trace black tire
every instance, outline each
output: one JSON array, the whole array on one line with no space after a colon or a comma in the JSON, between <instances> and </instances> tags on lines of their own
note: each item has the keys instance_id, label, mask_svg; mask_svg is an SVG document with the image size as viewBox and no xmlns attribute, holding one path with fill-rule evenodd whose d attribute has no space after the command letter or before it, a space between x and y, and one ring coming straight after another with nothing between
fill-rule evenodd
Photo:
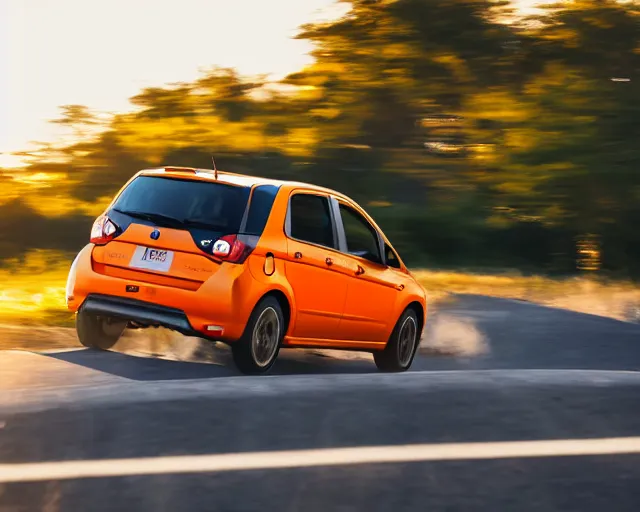
<instances>
[{"instance_id":1,"label":"black tire","mask_svg":"<svg viewBox=\"0 0 640 512\"><path fill-rule=\"evenodd\" d=\"M126 322L121 320L112 319L107 317L102 317L80 311L76 316L76 329L79 341L84 346L88 348L103 350L107 350L113 347L120 338L126 326Z\"/></svg>"},{"instance_id":2,"label":"black tire","mask_svg":"<svg viewBox=\"0 0 640 512\"><path fill-rule=\"evenodd\" d=\"M418 348L420 336L420 325L416 312L412 309L407 309L401 316L396 325L384 350L373 353L375 363L379 370L385 372L403 372L409 369L412 363Z\"/></svg>"},{"instance_id":3,"label":"black tire","mask_svg":"<svg viewBox=\"0 0 640 512\"><path fill-rule=\"evenodd\" d=\"M233 359L238 369L244 374L255 375L267 373L271 369L277 358L286 329L283 312L278 300L274 297L268 296L261 300L254 309L251 315L241 338L231 344Z\"/></svg>"}]
</instances>

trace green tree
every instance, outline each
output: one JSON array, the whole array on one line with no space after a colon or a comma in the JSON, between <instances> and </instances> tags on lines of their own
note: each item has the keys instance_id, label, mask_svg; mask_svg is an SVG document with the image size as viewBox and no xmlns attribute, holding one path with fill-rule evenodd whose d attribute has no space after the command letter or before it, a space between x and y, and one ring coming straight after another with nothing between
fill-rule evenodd
<instances>
[{"instance_id":1,"label":"green tree","mask_svg":"<svg viewBox=\"0 0 640 512\"><path fill-rule=\"evenodd\" d=\"M91 133L94 128L102 125L102 123L92 111L87 107L83 105L72 104L60 107L61 113L61 117L52 120L51 123L71 128L77 140L85 139Z\"/></svg>"},{"instance_id":2,"label":"green tree","mask_svg":"<svg viewBox=\"0 0 640 512\"><path fill-rule=\"evenodd\" d=\"M214 113L220 113L228 122L240 122L253 112L254 102L249 94L262 86L262 83L243 80L234 69L228 69L212 68L200 79L196 83L197 90L201 92L200 98L202 103Z\"/></svg>"},{"instance_id":3,"label":"green tree","mask_svg":"<svg viewBox=\"0 0 640 512\"><path fill-rule=\"evenodd\" d=\"M635 227L640 219L640 147L640 6L611 0L573 0L548 7L542 15L523 20L516 17L508 2L489 0L352 0L350 12L336 21L303 26L298 37L313 43L315 62L274 85L262 77L247 79L231 69L212 68L195 82L148 88L131 99L135 110L117 115L102 126L85 106L67 105L56 123L72 128L77 140L62 148L45 146L33 153L31 170L66 171L76 196L88 202L110 195L138 168L163 164L209 166L212 151L221 169L317 182L348 193L370 208L403 252L436 264L520 266L527 269L570 270L574 238L589 235L602 242L605 268L640 270L640 238Z\"/></svg>"},{"instance_id":4,"label":"green tree","mask_svg":"<svg viewBox=\"0 0 640 512\"><path fill-rule=\"evenodd\" d=\"M193 87L189 84L179 84L171 88L151 87L144 90L139 94L131 98L131 103L142 108L141 116L152 119L169 119L178 117L187 118L195 115L194 104L190 99L190 94Z\"/></svg>"}]
</instances>

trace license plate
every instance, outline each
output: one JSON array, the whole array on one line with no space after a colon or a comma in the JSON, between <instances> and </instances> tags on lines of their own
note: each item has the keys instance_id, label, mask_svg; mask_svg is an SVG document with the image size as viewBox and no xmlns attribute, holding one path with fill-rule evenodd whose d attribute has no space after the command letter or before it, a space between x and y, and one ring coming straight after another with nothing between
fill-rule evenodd
<instances>
[{"instance_id":1,"label":"license plate","mask_svg":"<svg viewBox=\"0 0 640 512\"><path fill-rule=\"evenodd\" d=\"M148 247L138 246L135 251L131 260L129 266L135 268L163 272L167 272L170 270L173 260L174 255L173 251L149 248Z\"/></svg>"}]
</instances>

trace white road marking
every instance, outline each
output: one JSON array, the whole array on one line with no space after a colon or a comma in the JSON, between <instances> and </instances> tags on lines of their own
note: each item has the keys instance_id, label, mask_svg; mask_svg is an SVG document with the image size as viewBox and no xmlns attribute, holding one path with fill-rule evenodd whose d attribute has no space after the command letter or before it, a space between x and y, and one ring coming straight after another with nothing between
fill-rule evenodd
<instances>
[{"instance_id":1,"label":"white road marking","mask_svg":"<svg viewBox=\"0 0 640 512\"><path fill-rule=\"evenodd\" d=\"M119 477L143 475L226 472L237 471L392 463L422 462L426 461L481 460L517 458L640 454L640 437L618 438L473 443L421 444L394 446L361 447L242 453L119 459L65 461L9 464L0 464L0 483L30 482L101 477Z\"/></svg>"}]
</instances>

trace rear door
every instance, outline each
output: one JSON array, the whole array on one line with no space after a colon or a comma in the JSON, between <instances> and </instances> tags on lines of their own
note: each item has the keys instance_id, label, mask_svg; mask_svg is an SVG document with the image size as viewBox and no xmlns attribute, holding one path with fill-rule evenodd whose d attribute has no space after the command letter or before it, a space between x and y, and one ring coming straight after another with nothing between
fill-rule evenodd
<instances>
[{"instance_id":1,"label":"rear door","mask_svg":"<svg viewBox=\"0 0 640 512\"><path fill-rule=\"evenodd\" d=\"M348 289L342 319L339 327L342 339L385 343L397 319L393 315L402 285L402 277L396 272L383 263L382 240L376 229L356 207L338 199L334 209L339 212L338 232L343 239L341 248L348 262Z\"/></svg>"},{"instance_id":2,"label":"rear door","mask_svg":"<svg viewBox=\"0 0 640 512\"><path fill-rule=\"evenodd\" d=\"M285 229L287 236L287 260L285 264L287 278L293 290L296 307L296 316L291 336L298 338L324 340L340 339L338 328L347 292L347 276L340 270L340 254L337 250L338 245L335 224L328 196L304 191L293 191L290 196Z\"/></svg>"},{"instance_id":3,"label":"rear door","mask_svg":"<svg viewBox=\"0 0 640 512\"><path fill-rule=\"evenodd\" d=\"M118 228L119 235L105 246L95 246L92 255L96 272L121 278L186 289L195 290L221 267L209 257L214 242L221 236L238 233L243 220L251 192L250 188L217 182L170 177L142 175L133 180L115 200L107 212L108 217Z\"/></svg>"}]
</instances>

